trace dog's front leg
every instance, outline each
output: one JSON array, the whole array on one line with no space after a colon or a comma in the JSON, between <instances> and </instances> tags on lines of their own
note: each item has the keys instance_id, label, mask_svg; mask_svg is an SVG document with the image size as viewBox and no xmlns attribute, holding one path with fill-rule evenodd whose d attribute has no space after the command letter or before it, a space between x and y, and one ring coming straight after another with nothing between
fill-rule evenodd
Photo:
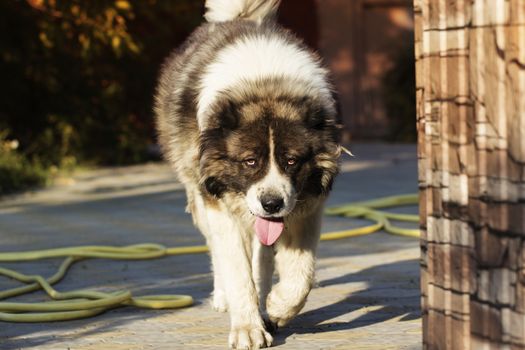
<instances>
[{"instance_id":1,"label":"dog's front leg","mask_svg":"<svg viewBox=\"0 0 525 350\"><path fill-rule=\"evenodd\" d=\"M251 274L251 240L236 221L226 212L214 209L208 211L212 242L212 248L216 257L215 262L220 273L230 315L231 327L229 338L230 347L236 349L244 349L261 348L270 346L273 340L270 334L265 330L263 322L259 312L256 289Z\"/></svg>"},{"instance_id":2,"label":"dog's front leg","mask_svg":"<svg viewBox=\"0 0 525 350\"><path fill-rule=\"evenodd\" d=\"M290 321L303 307L306 301L306 298L310 291L314 280L315 264L315 254L320 232L321 211L319 211L306 218L296 218L294 221L290 222L287 230L276 244L275 264L279 277L279 281L272 289L267 299L267 312L271 322L279 327L284 325Z\"/></svg>"},{"instance_id":3,"label":"dog's front leg","mask_svg":"<svg viewBox=\"0 0 525 350\"><path fill-rule=\"evenodd\" d=\"M272 247L262 245L256 236L253 238L252 272L253 278L259 299L259 305L261 313L264 315L266 314L266 299L271 289L272 283L272 277L274 269L274 253Z\"/></svg>"}]
</instances>

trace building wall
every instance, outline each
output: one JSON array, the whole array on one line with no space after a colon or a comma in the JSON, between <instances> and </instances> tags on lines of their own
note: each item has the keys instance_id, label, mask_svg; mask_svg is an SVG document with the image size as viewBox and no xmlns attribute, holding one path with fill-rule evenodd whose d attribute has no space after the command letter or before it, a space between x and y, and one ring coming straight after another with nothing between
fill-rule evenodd
<instances>
[{"instance_id":1,"label":"building wall","mask_svg":"<svg viewBox=\"0 0 525 350\"><path fill-rule=\"evenodd\" d=\"M525 0L415 0L418 133L422 262L422 299L424 344L427 349L525 349Z\"/></svg>"},{"instance_id":2,"label":"building wall","mask_svg":"<svg viewBox=\"0 0 525 350\"><path fill-rule=\"evenodd\" d=\"M388 114L385 109L383 90L383 76L393 65L400 52L413 52L413 20L411 0L286 0L282 1L280 17L283 24L297 32L309 45L318 50L331 70L339 96L343 122L348 132L355 138L381 138L388 134L392 121L399 116Z\"/></svg>"}]
</instances>

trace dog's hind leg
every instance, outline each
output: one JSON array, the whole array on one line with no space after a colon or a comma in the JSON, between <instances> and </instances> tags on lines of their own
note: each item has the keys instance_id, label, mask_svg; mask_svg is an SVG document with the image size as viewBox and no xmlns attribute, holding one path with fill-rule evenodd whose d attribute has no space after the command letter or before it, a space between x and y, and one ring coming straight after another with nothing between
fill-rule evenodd
<instances>
[{"instance_id":1,"label":"dog's hind leg","mask_svg":"<svg viewBox=\"0 0 525 350\"><path fill-rule=\"evenodd\" d=\"M294 317L303 307L306 301L306 298L310 291L314 280L315 264L315 254L320 233L321 212L322 208L318 208L317 212L306 218L296 218L290 222L288 227L276 244L275 264L279 277L279 281L272 289L267 299L267 311L270 321L279 327L284 325Z\"/></svg>"},{"instance_id":2,"label":"dog's hind leg","mask_svg":"<svg viewBox=\"0 0 525 350\"><path fill-rule=\"evenodd\" d=\"M214 281L213 285L212 302L212 308L219 312L227 312L227 303L226 296L224 291L222 278L220 270L218 267L217 255L214 249L206 213L206 208L203 200L200 194L196 191L187 190L188 204L188 208L192 215L194 223L205 237L209 248L212 262L212 268Z\"/></svg>"},{"instance_id":3,"label":"dog's hind leg","mask_svg":"<svg viewBox=\"0 0 525 350\"><path fill-rule=\"evenodd\" d=\"M228 309L226 295L224 289L222 278L220 270L218 266L218 259L217 255L214 250L209 243L211 251L212 264L214 283L212 302L212 307L215 311L222 312L226 312Z\"/></svg>"}]
</instances>

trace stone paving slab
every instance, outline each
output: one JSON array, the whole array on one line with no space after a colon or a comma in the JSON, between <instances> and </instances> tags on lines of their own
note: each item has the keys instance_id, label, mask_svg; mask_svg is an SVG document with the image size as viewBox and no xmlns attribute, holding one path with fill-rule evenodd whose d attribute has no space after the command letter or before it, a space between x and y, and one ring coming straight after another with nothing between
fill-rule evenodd
<instances>
[{"instance_id":1,"label":"stone paving slab","mask_svg":"<svg viewBox=\"0 0 525 350\"><path fill-rule=\"evenodd\" d=\"M184 213L185 199L183 189L175 180L168 166L160 163L139 166L104 169L79 173L65 186L56 186L45 190L4 198L0 202L0 251L16 251L93 244L123 245L147 242L153 242L171 246L202 244L203 239L192 226L190 217ZM419 306L419 241L414 239L377 233L372 235L321 243L317 267L317 285L312 291L304 310L286 327L279 330L275 337L276 349L421 349L421 324ZM72 349L226 349L228 330L228 315L211 311L208 298L213 286L208 255L202 254L143 261L87 260L75 265L63 282L56 287L61 290L91 288L102 290L132 289L134 294L190 294L196 299L196 305L190 308L175 310L145 310L128 307L116 309L89 319L43 324L0 323L0 349L45 349L53 350ZM415 145L358 144L351 148L356 158L346 158L342 165L343 171L336 183L329 205L417 191L417 166ZM15 265L22 271L50 275L59 263L57 259ZM324 232L361 226L365 221L326 217L323 227ZM13 286L14 282L0 278L0 290ZM43 298L42 294L36 292L31 298ZM408 212L415 212L417 208L408 208Z\"/></svg>"}]
</instances>

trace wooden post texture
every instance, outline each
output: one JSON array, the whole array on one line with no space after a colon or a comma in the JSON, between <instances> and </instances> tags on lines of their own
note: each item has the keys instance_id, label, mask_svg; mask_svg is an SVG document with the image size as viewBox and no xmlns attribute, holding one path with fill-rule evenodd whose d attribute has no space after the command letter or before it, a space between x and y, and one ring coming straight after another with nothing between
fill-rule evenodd
<instances>
[{"instance_id":1,"label":"wooden post texture","mask_svg":"<svg viewBox=\"0 0 525 350\"><path fill-rule=\"evenodd\" d=\"M415 40L417 80L418 145L422 250L421 272L424 348L432 349L525 349L525 0L415 0Z\"/></svg>"}]
</instances>

